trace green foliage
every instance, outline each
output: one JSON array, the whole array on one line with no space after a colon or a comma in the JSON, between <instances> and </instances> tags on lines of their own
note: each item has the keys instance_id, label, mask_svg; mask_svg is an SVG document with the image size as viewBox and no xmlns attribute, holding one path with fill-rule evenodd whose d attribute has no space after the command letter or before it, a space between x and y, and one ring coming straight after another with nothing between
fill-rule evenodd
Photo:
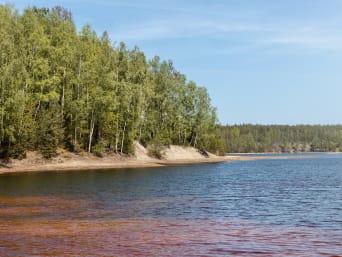
<instances>
[{"instance_id":1,"label":"green foliage","mask_svg":"<svg viewBox=\"0 0 342 257\"><path fill-rule=\"evenodd\" d=\"M155 142L148 146L148 155L153 158L161 159L165 156L164 155L165 146L159 143L158 143Z\"/></svg>"},{"instance_id":2,"label":"green foliage","mask_svg":"<svg viewBox=\"0 0 342 257\"><path fill-rule=\"evenodd\" d=\"M55 112L51 112L47 110L41 110L37 119L38 123L37 132L37 142L36 140L37 147L45 158L51 158L57 156L57 148L59 144L60 139L62 135L62 130L59 126L59 115Z\"/></svg>"},{"instance_id":3,"label":"green foliage","mask_svg":"<svg viewBox=\"0 0 342 257\"><path fill-rule=\"evenodd\" d=\"M318 125L299 125L295 126L279 125L253 125L247 124L245 125L238 125L221 127L221 134L224 138L226 143L227 152L239 152L243 153L252 152L284 152L288 153L295 152L327 152L331 151L333 152L341 150L342 142L342 125L328 125L324 126Z\"/></svg>"},{"instance_id":4,"label":"green foliage","mask_svg":"<svg viewBox=\"0 0 342 257\"><path fill-rule=\"evenodd\" d=\"M95 155L99 157L103 157L103 153L104 153L106 148L106 144L105 141L101 140L92 148L92 151Z\"/></svg>"},{"instance_id":5,"label":"green foliage","mask_svg":"<svg viewBox=\"0 0 342 257\"><path fill-rule=\"evenodd\" d=\"M224 155L227 153L226 145L225 144L223 139L222 141L222 137L218 128L214 128L213 130L206 134L201 142L205 142L203 146L201 145L200 144L199 149L202 149L203 151L207 151L217 155L223 156Z\"/></svg>"},{"instance_id":6,"label":"green foliage","mask_svg":"<svg viewBox=\"0 0 342 257\"><path fill-rule=\"evenodd\" d=\"M188 82L185 76L176 70L171 61L161 61L158 56L149 61L137 47L129 51L123 42L116 46L112 44L106 32L99 38L87 23L78 34L70 12L59 6L50 9L46 8L28 7L20 15L13 7L0 4L0 158L24 158L27 150L39 149L46 158L54 157L59 146L68 148L77 152L93 152L100 156L107 150L123 154L134 154L133 141L137 140L152 144L151 154L161 158L161 145L177 144L194 146L203 150L222 151L222 141L217 129L216 111L211 105L209 96L205 88L199 87L193 82Z\"/></svg>"},{"instance_id":7,"label":"green foliage","mask_svg":"<svg viewBox=\"0 0 342 257\"><path fill-rule=\"evenodd\" d=\"M57 156L57 143L55 139L51 134L47 134L41 142L39 149L42 154L44 158L49 159L53 157ZM14 157L15 159L15 156Z\"/></svg>"}]
</instances>

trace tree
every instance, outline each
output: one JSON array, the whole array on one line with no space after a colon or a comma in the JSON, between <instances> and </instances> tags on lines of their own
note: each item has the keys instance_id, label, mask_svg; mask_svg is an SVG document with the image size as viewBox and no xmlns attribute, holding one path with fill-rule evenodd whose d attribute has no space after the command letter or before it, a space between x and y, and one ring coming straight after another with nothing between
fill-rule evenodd
<instances>
[{"instance_id":1,"label":"tree","mask_svg":"<svg viewBox=\"0 0 342 257\"><path fill-rule=\"evenodd\" d=\"M147 61L144 53L136 47L129 51L123 42L116 46L112 44L106 31L99 38L87 23L78 34L70 12L59 5L51 9L32 7L26 8L21 15L13 7L0 4L0 158L24 158L27 150L39 150L47 159L56 155L58 147L65 147L76 152L85 151L100 155L105 151L112 151L122 154L133 154L134 150L133 143L136 139L145 144L167 145L172 144L192 145L203 150L210 150L220 149L221 142L218 132L216 110L211 105L209 96L205 88L199 87L193 82L188 82L185 76L175 69L172 61L161 61L159 56Z\"/></svg>"}]
</instances>

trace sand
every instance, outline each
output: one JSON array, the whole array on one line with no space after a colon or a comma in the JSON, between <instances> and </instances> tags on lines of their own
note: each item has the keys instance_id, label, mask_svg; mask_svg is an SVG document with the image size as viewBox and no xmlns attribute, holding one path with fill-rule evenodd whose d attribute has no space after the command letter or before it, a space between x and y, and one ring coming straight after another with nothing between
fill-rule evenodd
<instances>
[{"instance_id":1,"label":"sand","mask_svg":"<svg viewBox=\"0 0 342 257\"><path fill-rule=\"evenodd\" d=\"M268 159L280 159L315 158L315 156L244 156L219 156L209 153L203 154L197 148L190 147L171 145L165 148L163 152L163 157L161 160L150 157L146 148L137 142L134 142L135 150L135 156L120 155L112 153L106 154L102 157L98 157L92 154L83 153L79 154L68 152L59 148L58 156L50 160L46 160L38 152L28 152L25 160L12 160L8 163L4 163L0 161L0 175L12 173L27 172L58 171L71 170L87 170L110 169L135 168L154 167L158 167L174 165L208 163L217 163L231 161L248 161Z\"/></svg>"},{"instance_id":2,"label":"sand","mask_svg":"<svg viewBox=\"0 0 342 257\"><path fill-rule=\"evenodd\" d=\"M204 155L196 149L192 147L176 146L172 145L165 148L163 160L162 158L161 160L149 157L147 149L137 142L135 142L135 156L124 156L116 154L107 154L102 157L98 157L92 154L83 153L82 155L77 154L60 150L58 156L50 160L44 159L41 155L36 152L29 152L26 159L22 160L11 160L10 163L0 163L0 174L27 172L75 170L90 170L105 169L128 168L157 167L172 165L202 163L217 163L232 160L238 160L242 158L240 157L217 156L212 154Z\"/></svg>"}]
</instances>

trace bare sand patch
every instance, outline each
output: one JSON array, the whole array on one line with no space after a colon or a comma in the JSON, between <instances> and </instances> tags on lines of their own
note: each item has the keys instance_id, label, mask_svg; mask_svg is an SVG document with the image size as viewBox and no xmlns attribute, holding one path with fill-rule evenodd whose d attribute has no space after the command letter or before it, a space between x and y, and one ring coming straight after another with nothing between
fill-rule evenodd
<instances>
[{"instance_id":1,"label":"bare sand patch","mask_svg":"<svg viewBox=\"0 0 342 257\"><path fill-rule=\"evenodd\" d=\"M38 152L29 152L24 160L12 160L8 163L1 163L0 168L0 174L23 172L54 171L65 170L89 170L104 169L127 168L156 167L161 166L181 164L202 163L214 163L240 159L240 157L217 156L209 153L201 153L198 149L191 147L175 146L173 145L166 147L163 159L161 160L150 157L146 148L137 142L134 142L135 150L135 156L130 156L111 153L104 154L104 157L98 157L92 154L82 153L84 154L77 154L63 150L60 150L58 156L49 160L44 159Z\"/></svg>"}]
</instances>

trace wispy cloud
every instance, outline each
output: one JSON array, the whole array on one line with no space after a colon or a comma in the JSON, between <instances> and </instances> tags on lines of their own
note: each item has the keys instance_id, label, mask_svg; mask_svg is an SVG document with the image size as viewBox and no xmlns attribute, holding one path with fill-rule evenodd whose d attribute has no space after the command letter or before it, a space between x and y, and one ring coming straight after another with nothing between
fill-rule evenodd
<instances>
[{"instance_id":1,"label":"wispy cloud","mask_svg":"<svg viewBox=\"0 0 342 257\"><path fill-rule=\"evenodd\" d=\"M138 41L153 40L176 39L196 37L217 38L228 41L236 33L240 43L246 46L250 45L251 47L260 46L258 47L276 46L280 47L285 46L300 47L321 50L327 50L342 49L342 31L328 24L324 26L318 25L297 24L292 26L285 24L269 24L254 22L249 23L241 21L203 20L197 19L177 19L173 20L159 20L149 21L145 23L132 25L125 27L113 32L113 36L122 40Z\"/></svg>"},{"instance_id":2,"label":"wispy cloud","mask_svg":"<svg viewBox=\"0 0 342 257\"><path fill-rule=\"evenodd\" d=\"M263 45L294 46L313 49L320 50L342 50L342 35L341 31L334 29L329 29L318 27L310 29L302 28L283 29L276 31L275 30L273 34L259 42L262 46Z\"/></svg>"},{"instance_id":3,"label":"wispy cloud","mask_svg":"<svg viewBox=\"0 0 342 257\"><path fill-rule=\"evenodd\" d=\"M190 38L217 39L235 47L248 51L248 47L254 50L255 48L280 47L296 47L312 49L319 51L326 50L342 50L342 19L334 17L329 17L325 16L319 17L308 17L291 16L279 17L271 13L267 10L260 11L260 9L254 12L249 9L235 9L219 8L219 6L211 7L198 5L190 9L183 5L181 11L177 12L169 6L171 13L165 17L161 17L157 15L150 16L145 20L133 20L130 24L118 27L111 32L113 38L125 41L134 41L139 43L139 41L181 39ZM234 37L234 42L230 41ZM239 44L234 46L234 43Z\"/></svg>"},{"instance_id":4,"label":"wispy cloud","mask_svg":"<svg viewBox=\"0 0 342 257\"><path fill-rule=\"evenodd\" d=\"M120 29L113 32L117 36L124 40L159 40L166 39L205 36L217 34L237 32L242 32L265 31L266 29L254 24L240 23L230 22L232 23L226 23L197 19L181 19L169 20L156 20L147 22L142 24L138 24L122 27Z\"/></svg>"},{"instance_id":5,"label":"wispy cloud","mask_svg":"<svg viewBox=\"0 0 342 257\"><path fill-rule=\"evenodd\" d=\"M254 50L258 48L279 47L297 47L320 51L327 50L342 50L342 19L337 15L327 15L320 11L316 14L308 12L296 16L288 10L282 10L282 3L272 3L261 0L258 5L253 1L239 5L237 1L234 5L228 0L221 1L219 0L213 1L209 4L201 1L165 0L117 0L113 1L103 0L97 0L94 7L108 12L106 17L112 12L111 17L105 20L107 26L112 26L110 33L112 38L117 41L129 41L138 44L142 41L157 40L172 40L194 38L201 40L214 39L241 51ZM90 5L94 4L94 0L76 0L72 1L60 0L60 3L71 7L83 3ZM84 17L76 12L80 24L94 19ZM19 0L15 3L21 8L31 1ZM293 3L285 5L285 7L292 6L296 7L296 1L286 0ZM47 1L35 0L36 4L44 5ZM335 3L336 6L340 6L341 2L331 0L330 4ZM311 5L305 5L300 8L306 8ZM116 27L110 24L117 24ZM126 12L126 16L121 15Z\"/></svg>"}]
</instances>

